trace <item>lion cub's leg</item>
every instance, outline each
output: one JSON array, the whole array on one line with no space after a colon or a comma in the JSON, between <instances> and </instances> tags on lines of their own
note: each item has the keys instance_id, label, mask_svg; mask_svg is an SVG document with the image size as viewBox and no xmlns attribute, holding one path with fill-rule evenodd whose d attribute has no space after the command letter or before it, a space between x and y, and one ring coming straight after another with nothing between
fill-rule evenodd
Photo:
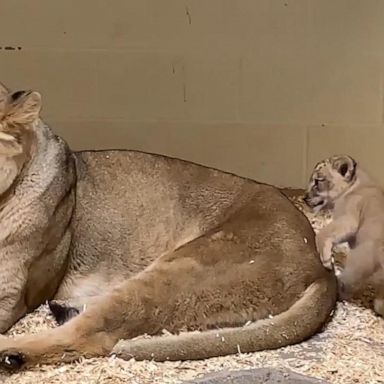
<instances>
[{"instance_id":1,"label":"lion cub's leg","mask_svg":"<svg viewBox=\"0 0 384 384\"><path fill-rule=\"evenodd\" d=\"M381 287L378 291L378 293L374 300L374 311L379 315L383 317L384 317L384 287Z\"/></svg>"},{"instance_id":2,"label":"lion cub's leg","mask_svg":"<svg viewBox=\"0 0 384 384\"><path fill-rule=\"evenodd\" d=\"M375 274L372 282L373 282L375 290L374 309L375 312L379 315L383 317L384 317L384 265L382 264L381 264L379 269L378 270ZM381 257L383 256L382 254Z\"/></svg>"},{"instance_id":3,"label":"lion cub's leg","mask_svg":"<svg viewBox=\"0 0 384 384\"><path fill-rule=\"evenodd\" d=\"M340 298L345 299L349 298L353 292L357 289L359 285L365 281L376 271L379 266L378 259L378 249L376 244L372 242L365 242L359 244L351 250L350 254L347 257L345 267L338 277Z\"/></svg>"},{"instance_id":4,"label":"lion cub's leg","mask_svg":"<svg viewBox=\"0 0 384 384\"><path fill-rule=\"evenodd\" d=\"M358 223L355 217L347 215L336 219L332 222L320 230L316 237L316 245L319 252L321 260L324 266L329 269L332 269L332 249L334 245L335 245L353 238L358 230Z\"/></svg>"}]
</instances>

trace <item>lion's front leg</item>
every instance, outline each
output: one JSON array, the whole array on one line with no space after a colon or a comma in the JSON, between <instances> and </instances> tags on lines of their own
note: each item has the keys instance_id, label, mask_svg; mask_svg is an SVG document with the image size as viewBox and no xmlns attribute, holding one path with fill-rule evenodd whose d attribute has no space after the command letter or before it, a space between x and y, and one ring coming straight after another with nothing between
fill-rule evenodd
<instances>
[{"instance_id":1,"label":"lion's front leg","mask_svg":"<svg viewBox=\"0 0 384 384\"><path fill-rule=\"evenodd\" d=\"M9 300L9 298L0 298L0 334L4 333L8 330L22 317L27 313L27 308L21 303L16 300Z\"/></svg>"},{"instance_id":2,"label":"lion's front leg","mask_svg":"<svg viewBox=\"0 0 384 384\"><path fill-rule=\"evenodd\" d=\"M0 333L4 333L10 328L22 317L27 313L27 308L24 301L24 288L27 280L23 269L19 266L7 266L6 264L0 268L0 288L1 286L0 295Z\"/></svg>"}]
</instances>

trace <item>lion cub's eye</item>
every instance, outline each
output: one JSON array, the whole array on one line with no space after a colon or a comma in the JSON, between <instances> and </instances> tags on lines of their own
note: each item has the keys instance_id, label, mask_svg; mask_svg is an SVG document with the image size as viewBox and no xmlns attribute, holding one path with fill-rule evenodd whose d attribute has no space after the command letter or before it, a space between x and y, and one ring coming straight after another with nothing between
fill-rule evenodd
<instances>
[{"instance_id":1,"label":"lion cub's eye","mask_svg":"<svg viewBox=\"0 0 384 384\"><path fill-rule=\"evenodd\" d=\"M315 182L315 186L317 187L320 185L318 184L324 181L324 179L322 178L317 178L313 181Z\"/></svg>"}]
</instances>

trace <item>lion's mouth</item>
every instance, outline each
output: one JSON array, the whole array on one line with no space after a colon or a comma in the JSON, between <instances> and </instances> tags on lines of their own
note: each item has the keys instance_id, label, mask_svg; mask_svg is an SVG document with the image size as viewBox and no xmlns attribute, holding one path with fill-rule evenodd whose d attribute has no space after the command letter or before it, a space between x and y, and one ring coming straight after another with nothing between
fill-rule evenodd
<instances>
[{"instance_id":1,"label":"lion's mouth","mask_svg":"<svg viewBox=\"0 0 384 384\"><path fill-rule=\"evenodd\" d=\"M306 205L315 210L320 210L326 205L326 201L322 198L318 197L311 197L307 195L305 195L303 199L303 200L306 204Z\"/></svg>"}]
</instances>

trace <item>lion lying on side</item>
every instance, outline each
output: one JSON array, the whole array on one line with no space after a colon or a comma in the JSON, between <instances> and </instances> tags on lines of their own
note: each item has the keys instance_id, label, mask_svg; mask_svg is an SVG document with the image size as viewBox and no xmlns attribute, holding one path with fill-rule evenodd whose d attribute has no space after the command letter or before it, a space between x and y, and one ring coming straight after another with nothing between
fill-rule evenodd
<instances>
[{"instance_id":1,"label":"lion lying on side","mask_svg":"<svg viewBox=\"0 0 384 384\"><path fill-rule=\"evenodd\" d=\"M0 339L0 364L3 368L16 369L29 364L71 361L81 356L101 356L113 352L125 358L165 360L196 359L279 347L302 341L320 330L329 317L336 301L336 282L333 275L323 267L316 251L314 234L308 220L274 187L176 159L132 151L97 151L73 152L39 117L41 98L37 92L23 91L12 93L0 86L0 190L1 198L0 221L0 331L4 332L26 313L49 299L54 316L63 326L35 335ZM199 330L204 331L149 339L128 340L145 333L155 335L164 329L171 332Z\"/></svg>"}]
</instances>

